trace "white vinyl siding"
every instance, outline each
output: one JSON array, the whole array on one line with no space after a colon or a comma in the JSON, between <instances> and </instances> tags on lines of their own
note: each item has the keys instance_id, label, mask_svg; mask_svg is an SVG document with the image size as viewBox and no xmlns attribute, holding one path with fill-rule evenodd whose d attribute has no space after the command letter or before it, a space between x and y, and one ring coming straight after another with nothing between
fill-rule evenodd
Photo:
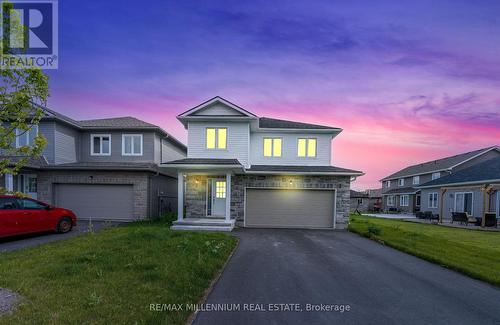
<instances>
[{"instance_id":1,"label":"white vinyl siding","mask_svg":"<svg viewBox=\"0 0 500 325\"><path fill-rule=\"evenodd\" d=\"M231 159L238 159L240 163L248 168L250 139L249 122L234 122L230 123L226 122L190 122L188 124L188 158L208 158ZM206 149L206 128L227 128L227 144L225 150ZM259 147L262 152L262 138L259 143Z\"/></svg>"},{"instance_id":2,"label":"white vinyl siding","mask_svg":"<svg viewBox=\"0 0 500 325\"><path fill-rule=\"evenodd\" d=\"M300 134L280 132L256 132L251 134L250 156L252 165L288 165L323 166L327 166L331 165L331 135L321 134L310 134L300 133ZM269 157L265 157L263 151L263 138L282 138L282 154L280 159L269 159ZM302 157L297 157L298 145L298 138L312 138L316 139L316 157L312 158Z\"/></svg>"},{"instance_id":3,"label":"white vinyl siding","mask_svg":"<svg viewBox=\"0 0 500 325\"><path fill-rule=\"evenodd\" d=\"M77 152L78 153L80 148L79 135L78 131L74 130L74 129L61 124L56 124L55 127L53 146L54 146L54 158L56 164L73 163L78 160Z\"/></svg>"},{"instance_id":4,"label":"white vinyl siding","mask_svg":"<svg viewBox=\"0 0 500 325\"><path fill-rule=\"evenodd\" d=\"M127 156L142 156L143 154L143 135L141 134L123 134L122 137L122 155Z\"/></svg>"},{"instance_id":5,"label":"white vinyl siding","mask_svg":"<svg viewBox=\"0 0 500 325\"><path fill-rule=\"evenodd\" d=\"M437 208L438 206L438 193L434 192L435 193L429 193L428 196L428 207L431 208Z\"/></svg>"}]
</instances>

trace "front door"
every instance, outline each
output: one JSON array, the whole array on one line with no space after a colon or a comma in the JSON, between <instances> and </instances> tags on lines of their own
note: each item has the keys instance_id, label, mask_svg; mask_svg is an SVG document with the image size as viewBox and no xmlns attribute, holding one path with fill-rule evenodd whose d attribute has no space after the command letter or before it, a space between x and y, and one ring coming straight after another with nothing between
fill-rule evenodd
<instances>
[{"instance_id":1,"label":"front door","mask_svg":"<svg viewBox=\"0 0 500 325\"><path fill-rule=\"evenodd\" d=\"M211 215L216 216L225 216L226 200L226 181L223 179L212 179L211 186Z\"/></svg>"}]
</instances>

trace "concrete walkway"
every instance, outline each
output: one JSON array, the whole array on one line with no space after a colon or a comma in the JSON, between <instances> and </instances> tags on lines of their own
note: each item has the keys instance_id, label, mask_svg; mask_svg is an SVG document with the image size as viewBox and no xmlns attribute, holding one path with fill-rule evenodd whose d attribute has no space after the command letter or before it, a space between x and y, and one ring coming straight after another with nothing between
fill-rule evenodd
<instances>
[{"instance_id":1,"label":"concrete walkway","mask_svg":"<svg viewBox=\"0 0 500 325\"><path fill-rule=\"evenodd\" d=\"M363 213L363 215L380 218L391 219L416 219L415 215L413 214L393 214L375 213Z\"/></svg>"}]
</instances>

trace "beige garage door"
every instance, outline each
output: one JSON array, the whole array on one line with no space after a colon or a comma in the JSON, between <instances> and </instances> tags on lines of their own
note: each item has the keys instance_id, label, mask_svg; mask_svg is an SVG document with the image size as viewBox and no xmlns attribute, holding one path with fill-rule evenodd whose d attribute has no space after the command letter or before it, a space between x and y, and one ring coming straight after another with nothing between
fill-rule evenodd
<instances>
[{"instance_id":1,"label":"beige garage door","mask_svg":"<svg viewBox=\"0 0 500 325\"><path fill-rule=\"evenodd\" d=\"M74 184L55 184L55 202L56 206L70 209L75 212L79 219L112 220L125 220L123 221L133 220L133 185L108 185Z\"/></svg>"},{"instance_id":2,"label":"beige garage door","mask_svg":"<svg viewBox=\"0 0 500 325\"><path fill-rule=\"evenodd\" d=\"M279 228L332 228L334 221L334 214L335 194L335 190L312 190L278 189L258 189L246 188L245 217L245 226L250 227Z\"/></svg>"}]
</instances>

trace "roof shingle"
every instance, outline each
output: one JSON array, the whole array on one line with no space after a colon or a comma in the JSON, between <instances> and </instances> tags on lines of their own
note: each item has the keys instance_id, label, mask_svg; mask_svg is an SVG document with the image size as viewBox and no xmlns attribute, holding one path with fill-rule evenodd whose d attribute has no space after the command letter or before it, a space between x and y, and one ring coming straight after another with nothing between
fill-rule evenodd
<instances>
[{"instance_id":1,"label":"roof shingle","mask_svg":"<svg viewBox=\"0 0 500 325\"><path fill-rule=\"evenodd\" d=\"M334 127L305 123L292 121L277 119L265 117L261 117L259 120L259 128L266 128L289 129L298 129L311 130L315 129L332 130L342 130L339 128Z\"/></svg>"}]
</instances>

